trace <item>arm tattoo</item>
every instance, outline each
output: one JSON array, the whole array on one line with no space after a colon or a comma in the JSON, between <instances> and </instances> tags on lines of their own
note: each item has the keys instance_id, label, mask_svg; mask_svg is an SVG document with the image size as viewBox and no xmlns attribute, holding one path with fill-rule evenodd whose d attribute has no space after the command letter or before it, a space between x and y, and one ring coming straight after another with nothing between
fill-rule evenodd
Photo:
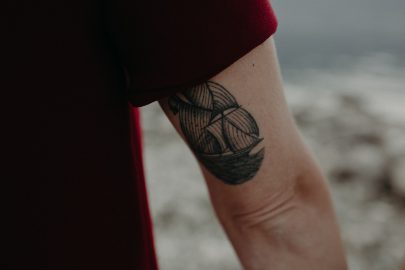
<instances>
[{"instance_id":1,"label":"arm tattoo","mask_svg":"<svg viewBox=\"0 0 405 270\"><path fill-rule=\"evenodd\" d=\"M256 122L250 113L241 107L230 93L221 85L212 81L208 81L169 98L169 106L174 115L178 114L181 128L190 146L202 164L214 175L228 184L240 184L249 180L255 176L261 165L264 155L264 147L258 146L263 139L259 137L259 129ZM257 152L253 148L257 146L260 148Z\"/></svg>"}]
</instances>

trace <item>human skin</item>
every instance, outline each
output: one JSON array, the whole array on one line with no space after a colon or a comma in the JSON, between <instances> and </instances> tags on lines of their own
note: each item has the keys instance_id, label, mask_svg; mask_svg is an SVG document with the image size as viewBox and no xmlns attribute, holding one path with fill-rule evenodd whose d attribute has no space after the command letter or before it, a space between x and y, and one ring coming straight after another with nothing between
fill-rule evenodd
<instances>
[{"instance_id":1,"label":"human skin","mask_svg":"<svg viewBox=\"0 0 405 270\"><path fill-rule=\"evenodd\" d=\"M226 172L228 166L221 171L222 165L218 164L218 169L214 170L202 161L204 157L190 134L190 126L199 124L181 116L189 101L186 94L161 100L160 104L173 125L193 151L200 162L200 166L208 187L210 198L216 213L244 268L250 270L273 269L343 270L347 268L336 219L328 190L323 176L312 155L303 142L286 103L273 39L270 38L214 77L210 81L223 87L251 117L246 118L248 122L255 122L260 132L252 135L260 139L250 155L264 148L263 160L256 164L259 168L253 172L253 176L243 178L243 183L228 183L225 176L231 173L244 173L246 169L242 166L233 168L233 172ZM229 110L218 115L225 117ZM202 91L197 87L188 91ZM235 136L234 141L240 140L240 136ZM214 144L213 149L222 149Z\"/></svg>"}]
</instances>

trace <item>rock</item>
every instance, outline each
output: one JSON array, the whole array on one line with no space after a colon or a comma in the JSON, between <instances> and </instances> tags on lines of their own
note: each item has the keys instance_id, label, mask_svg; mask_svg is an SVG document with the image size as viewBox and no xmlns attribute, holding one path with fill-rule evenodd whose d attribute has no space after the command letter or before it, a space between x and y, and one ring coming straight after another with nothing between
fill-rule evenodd
<instances>
[{"instance_id":1,"label":"rock","mask_svg":"<svg viewBox=\"0 0 405 270\"><path fill-rule=\"evenodd\" d=\"M403 199L405 199L405 155L401 157L392 162L390 173L390 177L389 179L391 188L393 193L399 196Z\"/></svg>"},{"instance_id":2,"label":"rock","mask_svg":"<svg viewBox=\"0 0 405 270\"><path fill-rule=\"evenodd\" d=\"M375 187L379 186L377 182L382 179L385 172L386 160L383 152L381 148L364 144L360 144L345 150L340 153L341 157L336 163L332 173L336 178L338 180L351 180L347 178L356 178L365 182L364 185L371 185Z\"/></svg>"}]
</instances>

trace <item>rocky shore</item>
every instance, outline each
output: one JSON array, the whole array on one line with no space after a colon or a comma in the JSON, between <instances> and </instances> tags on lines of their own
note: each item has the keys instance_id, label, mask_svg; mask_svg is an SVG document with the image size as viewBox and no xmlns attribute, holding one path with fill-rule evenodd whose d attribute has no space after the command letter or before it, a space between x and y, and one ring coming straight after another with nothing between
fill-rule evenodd
<instances>
[{"instance_id":1,"label":"rocky shore","mask_svg":"<svg viewBox=\"0 0 405 270\"><path fill-rule=\"evenodd\" d=\"M311 71L296 76L286 82L285 86L288 103L305 140L312 150L327 177L341 228L349 263L351 270L398 270L405 255L405 105L405 75L405 70L368 62L352 68L346 72L326 73ZM145 151L145 157L151 205L154 221L157 246L161 268L167 270L192 270L206 269L217 270L240 269L236 258L216 220L209 202L205 186L196 163L191 154L162 114L157 105L153 104L143 108Z\"/></svg>"}]
</instances>

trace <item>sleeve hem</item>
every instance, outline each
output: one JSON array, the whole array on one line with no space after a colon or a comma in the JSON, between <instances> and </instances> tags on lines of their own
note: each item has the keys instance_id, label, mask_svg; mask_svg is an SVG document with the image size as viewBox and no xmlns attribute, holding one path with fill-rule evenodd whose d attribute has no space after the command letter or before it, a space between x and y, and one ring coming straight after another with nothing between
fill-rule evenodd
<instances>
[{"instance_id":1,"label":"sleeve hem","mask_svg":"<svg viewBox=\"0 0 405 270\"><path fill-rule=\"evenodd\" d=\"M275 24L271 32L267 33L250 46L245 48L241 49L238 54L231 56L229 60L221 65L217 65L212 67L212 69L205 73L200 74L193 78L187 81L182 81L178 83L171 85L163 85L160 87L148 89L149 90L140 92L142 93L137 93L138 91L131 91L129 97L130 102L133 106L138 107L144 106L155 101L157 101L170 96L178 92L184 91L184 90L208 80L227 68L252 50L257 47L263 43L273 35L277 28L277 24Z\"/></svg>"}]
</instances>

